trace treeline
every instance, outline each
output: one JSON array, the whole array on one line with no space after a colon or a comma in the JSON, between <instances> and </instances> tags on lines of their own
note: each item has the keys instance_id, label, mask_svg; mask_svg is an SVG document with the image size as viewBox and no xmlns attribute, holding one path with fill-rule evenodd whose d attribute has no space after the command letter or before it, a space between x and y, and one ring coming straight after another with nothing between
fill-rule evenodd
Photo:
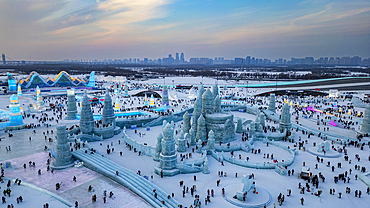
<instances>
[{"instance_id":1,"label":"treeline","mask_svg":"<svg viewBox=\"0 0 370 208\"><path fill-rule=\"evenodd\" d=\"M350 73L355 72L357 77L362 76L368 76L370 73L370 68L329 68L301 66L293 67L250 67L241 69L226 66L222 67L196 66L198 67L188 66L182 66L178 67L172 66L165 67L151 66L135 66L109 65L96 65L74 64L37 64L33 65L5 66L0 66L0 68L7 69L11 68L16 72L28 75L33 71L36 71L40 74L57 74L61 71L67 71L70 75L81 74L88 74L95 70L99 74L118 76L123 76L132 77L137 75L141 77L145 75L149 77L164 76L197 76L212 77L220 79L233 79L240 80L245 79L268 80L292 80L315 79L336 78L346 76L355 76ZM298 71L304 73L294 73Z\"/></svg>"}]
</instances>

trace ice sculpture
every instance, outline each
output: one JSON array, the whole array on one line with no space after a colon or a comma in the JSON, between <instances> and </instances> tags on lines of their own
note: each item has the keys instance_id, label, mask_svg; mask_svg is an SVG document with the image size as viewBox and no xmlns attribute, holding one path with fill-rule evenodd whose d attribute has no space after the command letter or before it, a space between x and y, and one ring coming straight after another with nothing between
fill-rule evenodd
<instances>
[{"instance_id":1,"label":"ice sculpture","mask_svg":"<svg viewBox=\"0 0 370 208\"><path fill-rule=\"evenodd\" d=\"M102 123L103 125L107 125L110 124L115 125L115 116L112 104L112 100L109 94L108 90L107 89L104 100L104 105L102 115Z\"/></svg>"},{"instance_id":2,"label":"ice sculpture","mask_svg":"<svg viewBox=\"0 0 370 208\"><path fill-rule=\"evenodd\" d=\"M67 117L64 119L69 120L75 120L76 118L77 109L76 102L75 94L73 89L69 90L67 90Z\"/></svg>"},{"instance_id":3,"label":"ice sculpture","mask_svg":"<svg viewBox=\"0 0 370 208\"><path fill-rule=\"evenodd\" d=\"M275 110L275 95L276 94L272 93L271 92L270 97L268 109L269 110L273 112L277 112Z\"/></svg>"},{"instance_id":4,"label":"ice sculpture","mask_svg":"<svg viewBox=\"0 0 370 208\"><path fill-rule=\"evenodd\" d=\"M52 168L57 169L62 169L64 168L73 166L74 159L73 161L72 156L72 155L70 151L70 147L68 141L66 126L62 125L60 125L56 127L57 131L57 142L55 150L56 155L56 159L52 164Z\"/></svg>"},{"instance_id":5,"label":"ice sculpture","mask_svg":"<svg viewBox=\"0 0 370 208\"><path fill-rule=\"evenodd\" d=\"M282 110L281 117L279 127L281 129L285 129L289 130L291 127L291 120L290 107L287 103L285 104L284 105Z\"/></svg>"},{"instance_id":6,"label":"ice sculpture","mask_svg":"<svg viewBox=\"0 0 370 208\"><path fill-rule=\"evenodd\" d=\"M242 183L239 189L237 190L236 195L237 199L242 201L246 200L248 192L252 189L255 188L255 185L253 181L253 177L251 173L250 175L243 175L242 179Z\"/></svg>"}]
</instances>

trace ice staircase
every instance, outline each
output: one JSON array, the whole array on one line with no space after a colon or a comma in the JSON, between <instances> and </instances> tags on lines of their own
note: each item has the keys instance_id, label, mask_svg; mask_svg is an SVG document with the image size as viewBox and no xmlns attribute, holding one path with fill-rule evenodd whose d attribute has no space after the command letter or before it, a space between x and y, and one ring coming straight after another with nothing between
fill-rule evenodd
<instances>
[{"instance_id":1,"label":"ice staircase","mask_svg":"<svg viewBox=\"0 0 370 208\"><path fill-rule=\"evenodd\" d=\"M100 173L124 186L132 191L148 202L150 204L155 207L178 207L179 203L173 198L168 199L168 194L152 183L146 179L127 169L120 166L102 155L97 153L91 154L90 151L85 148L71 152L73 157L83 162L85 166L95 171ZM157 198L154 197L154 189L157 194ZM116 175L116 171L120 172ZM84 152L87 151L87 153ZM161 202L164 201L164 203Z\"/></svg>"}]
</instances>

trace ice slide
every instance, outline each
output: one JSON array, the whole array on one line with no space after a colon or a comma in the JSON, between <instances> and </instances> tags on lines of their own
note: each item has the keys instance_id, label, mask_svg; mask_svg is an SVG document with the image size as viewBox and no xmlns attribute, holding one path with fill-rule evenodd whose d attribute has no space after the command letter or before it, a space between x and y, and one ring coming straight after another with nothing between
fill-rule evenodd
<instances>
[{"instance_id":1,"label":"ice slide","mask_svg":"<svg viewBox=\"0 0 370 208\"><path fill-rule=\"evenodd\" d=\"M137 194L145 200L150 204L155 207L178 207L179 203L171 197L170 199L167 198L169 194L166 193L158 187L147 180L146 179L127 169L122 167L110 160L97 153L91 154L90 151L85 148L78 150L72 152L73 157L83 162L85 166L104 175L105 176L121 184L132 191ZM154 188L157 194L157 198L154 197ZM120 172L116 175L116 171ZM161 203L164 201L164 204ZM87 151L87 153L84 152Z\"/></svg>"}]
</instances>

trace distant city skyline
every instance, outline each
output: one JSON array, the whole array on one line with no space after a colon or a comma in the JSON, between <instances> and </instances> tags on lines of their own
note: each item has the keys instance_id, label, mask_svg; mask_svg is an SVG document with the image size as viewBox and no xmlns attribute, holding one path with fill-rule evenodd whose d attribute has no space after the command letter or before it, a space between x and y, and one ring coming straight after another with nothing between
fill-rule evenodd
<instances>
[{"instance_id":1,"label":"distant city skyline","mask_svg":"<svg viewBox=\"0 0 370 208\"><path fill-rule=\"evenodd\" d=\"M150 0L98 0L94 1L80 0L62 0L58 1L40 0L31 1L13 0L0 0L0 52L15 60L46 60L83 59L88 60L101 59L124 59L130 57L156 59L172 54L175 60L180 60L181 51L188 57L200 57L233 59L237 57L245 58L251 56L273 60L281 58L289 60L293 57L312 57L316 59L323 57L359 56L365 59L370 58L370 1L366 0L347 1L343 0L307 0L303 1L289 0L279 1L265 0L261 1L199 0L181 0L177 1L167 0L158 1Z\"/></svg>"},{"instance_id":2,"label":"distant city skyline","mask_svg":"<svg viewBox=\"0 0 370 208\"><path fill-rule=\"evenodd\" d=\"M61 63L72 63L96 65L97 64L116 64L123 65L127 64L150 65L159 65L163 66L176 65L239 65L243 66L254 65L266 65L264 66L273 65L329 65L352 66L370 66L370 57L362 59L362 57L358 56L348 57L350 56L336 57L319 57L317 60L313 57L291 57L291 60L281 58L273 60L251 56L247 56L246 58L240 57L236 57L233 59L226 59L223 57L208 58L210 57L191 57L187 60L184 53L176 53L174 58L171 53L166 57L154 59L146 58L141 59L137 58L109 59L67 59L56 61L49 61L41 60L37 61L15 60L8 57L3 52L0 65L6 65L43 64L52 63L56 64Z\"/></svg>"}]
</instances>

